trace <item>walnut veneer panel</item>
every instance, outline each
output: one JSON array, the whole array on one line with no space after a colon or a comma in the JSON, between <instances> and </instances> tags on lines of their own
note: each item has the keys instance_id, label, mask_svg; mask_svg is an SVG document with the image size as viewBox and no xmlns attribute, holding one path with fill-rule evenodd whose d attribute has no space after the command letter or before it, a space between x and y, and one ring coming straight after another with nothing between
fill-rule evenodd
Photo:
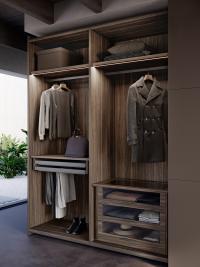
<instances>
[{"instance_id":1,"label":"walnut veneer panel","mask_svg":"<svg viewBox=\"0 0 200 267\"><path fill-rule=\"evenodd\" d=\"M90 87L90 102L89 115L90 121L89 134L90 146L89 150L90 160L89 168L90 178L89 184L90 188L89 202L90 220L90 240L94 239L94 198L93 183L102 181L111 177L111 134L112 99L112 88L110 84L110 80L104 75L103 71L96 69L92 66L90 76L91 74Z\"/></svg>"},{"instance_id":2,"label":"walnut veneer panel","mask_svg":"<svg viewBox=\"0 0 200 267\"><path fill-rule=\"evenodd\" d=\"M98 53L99 54L103 52L106 51L109 46L109 40L104 37L96 32L92 30L90 30L90 39L89 56L89 62L92 63L100 60L99 59ZM102 58L101 60L103 60Z\"/></svg>"},{"instance_id":3,"label":"walnut veneer panel","mask_svg":"<svg viewBox=\"0 0 200 267\"><path fill-rule=\"evenodd\" d=\"M167 32L168 20L167 12L163 11L165 12L160 12L132 18L105 24L93 28L94 30L108 38L112 39L114 41L120 41L128 39L141 37L153 35Z\"/></svg>"}]
</instances>

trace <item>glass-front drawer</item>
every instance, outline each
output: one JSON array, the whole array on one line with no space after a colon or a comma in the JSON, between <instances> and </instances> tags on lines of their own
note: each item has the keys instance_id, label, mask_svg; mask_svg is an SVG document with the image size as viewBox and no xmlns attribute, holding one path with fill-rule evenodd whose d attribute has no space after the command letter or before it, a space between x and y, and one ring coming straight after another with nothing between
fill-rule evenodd
<instances>
[{"instance_id":1,"label":"glass-front drawer","mask_svg":"<svg viewBox=\"0 0 200 267\"><path fill-rule=\"evenodd\" d=\"M137 191L125 190L121 189L103 188L103 199L108 200L115 202L118 201L118 202L135 203L147 205L159 206L160 204L160 194L156 193L145 192Z\"/></svg>"},{"instance_id":2,"label":"glass-front drawer","mask_svg":"<svg viewBox=\"0 0 200 267\"><path fill-rule=\"evenodd\" d=\"M162 254L166 254L166 247L165 236L164 232L157 230L150 229L146 229L139 227L132 226L128 224L124 223L110 222L102 221L98 221L97 228L96 238L97 240L109 243L132 248L136 248L148 251L149 252L155 252Z\"/></svg>"},{"instance_id":3,"label":"glass-front drawer","mask_svg":"<svg viewBox=\"0 0 200 267\"><path fill-rule=\"evenodd\" d=\"M126 221L130 223L132 222L143 225L146 224L148 229L148 225L153 225L153 227L160 224L160 213L156 211L146 211L142 209L125 207L116 206L103 204L101 210L101 206L100 204L99 213L99 220L107 218L108 221L110 217L116 220Z\"/></svg>"},{"instance_id":4,"label":"glass-front drawer","mask_svg":"<svg viewBox=\"0 0 200 267\"><path fill-rule=\"evenodd\" d=\"M160 232L155 230L143 229L143 228L131 226L127 224L112 223L108 222L103 222L102 225L102 233L105 233L113 235L130 239L141 240L149 242L158 243L160 242Z\"/></svg>"}]
</instances>

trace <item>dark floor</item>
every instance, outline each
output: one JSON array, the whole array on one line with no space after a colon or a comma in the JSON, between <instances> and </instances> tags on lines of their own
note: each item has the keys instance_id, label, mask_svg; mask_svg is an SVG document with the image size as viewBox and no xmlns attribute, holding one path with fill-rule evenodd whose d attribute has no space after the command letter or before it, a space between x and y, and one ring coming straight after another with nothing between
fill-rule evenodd
<instances>
[{"instance_id":1,"label":"dark floor","mask_svg":"<svg viewBox=\"0 0 200 267\"><path fill-rule=\"evenodd\" d=\"M25 203L24 205L18 206L0 211L0 267L78 267L95 267L93 266L102 267L145 267L166 266L164 265L160 265L137 258L93 248L70 243L49 238L42 237L35 235L28 236L26 231L27 211L26 213L27 206Z\"/></svg>"}]
</instances>

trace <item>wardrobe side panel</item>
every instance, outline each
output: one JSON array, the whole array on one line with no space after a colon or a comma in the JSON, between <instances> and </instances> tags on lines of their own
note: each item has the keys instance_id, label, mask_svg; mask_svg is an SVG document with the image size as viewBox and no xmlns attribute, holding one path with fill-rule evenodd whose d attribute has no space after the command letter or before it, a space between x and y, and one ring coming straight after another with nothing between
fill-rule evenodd
<instances>
[{"instance_id":1,"label":"wardrobe side panel","mask_svg":"<svg viewBox=\"0 0 200 267\"><path fill-rule=\"evenodd\" d=\"M127 141L127 97L129 86L139 79L142 75L140 73L134 74L125 74L118 76L114 76L112 77L114 96L114 111L113 115L114 121L114 136L112 144L112 148L114 157L114 178L126 178L146 180L165 182L167 181L167 162L151 163L131 163L131 146L128 146ZM158 80L162 81L163 87L167 88L167 73L157 73L153 73Z\"/></svg>"},{"instance_id":2,"label":"wardrobe side panel","mask_svg":"<svg viewBox=\"0 0 200 267\"><path fill-rule=\"evenodd\" d=\"M85 136L89 138L89 88L89 82L88 78L84 79L74 80L67 83L72 90L75 95L75 113L76 127L80 128L81 131L81 135ZM89 186L88 188L89 180L89 175L75 175L76 194L77 200L67 204L67 211L66 220L72 220L74 216L79 216L86 217L87 222L88 220L89 191Z\"/></svg>"},{"instance_id":3,"label":"wardrobe side panel","mask_svg":"<svg viewBox=\"0 0 200 267\"><path fill-rule=\"evenodd\" d=\"M90 232L90 240L94 240L94 203L95 205L93 183L102 181L110 178L112 174L111 167L112 169L111 162L112 164L111 155L111 149L112 127L112 111L113 107L112 94L112 88L109 80L102 71L92 67L90 74L90 96L89 119L89 134L90 146L89 150L90 152L89 181L89 204Z\"/></svg>"},{"instance_id":4,"label":"wardrobe side panel","mask_svg":"<svg viewBox=\"0 0 200 267\"><path fill-rule=\"evenodd\" d=\"M42 186L43 182L42 173L40 172L33 171L32 160L31 156L36 155L46 154L49 145L47 141L41 142L39 141L37 128L39 115L39 110L40 96L43 90L44 90L48 87L43 80L33 76L34 75L29 76L28 101L28 138L29 146L28 169L28 200L29 212L29 228L43 223L49 221L52 217L51 212L44 203L43 198Z\"/></svg>"},{"instance_id":5,"label":"wardrobe side panel","mask_svg":"<svg viewBox=\"0 0 200 267\"><path fill-rule=\"evenodd\" d=\"M95 62L100 61L100 57L99 59L98 55L99 54L106 51L106 50L109 46L109 40L104 37L98 33L92 30L90 30L89 35L89 63L91 64Z\"/></svg>"}]
</instances>

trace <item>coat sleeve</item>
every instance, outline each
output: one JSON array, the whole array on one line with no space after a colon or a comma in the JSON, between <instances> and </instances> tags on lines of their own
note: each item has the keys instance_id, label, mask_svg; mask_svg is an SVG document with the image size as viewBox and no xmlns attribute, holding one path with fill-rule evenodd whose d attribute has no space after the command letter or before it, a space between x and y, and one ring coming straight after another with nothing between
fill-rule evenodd
<instances>
[{"instance_id":1,"label":"coat sleeve","mask_svg":"<svg viewBox=\"0 0 200 267\"><path fill-rule=\"evenodd\" d=\"M135 89L134 87L130 87L128 91L127 104L127 141L129 145L132 145L137 144L137 129L136 104L136 94Z\"/></svg>"},{"instance_id":2,"label":"coat sleeve","mask_svg":"<svg viewBox=\"0 0 200 267\"><path fill-rule=\"evenodd\" d=\"M163 103L163 113L164 123L164 127L166 135L166 139L167 139L166 141L168 142L168 93L166 89L164 96Z\"/></svg>"},{"instance_id":3,"label":"coat sleeve","mask_svg":"<svg viewBox=\"0 0 200 267\"><path fill-rule=\"evenodd\" d=\"M38 128L39 138L40 140L44 140L45 132L45 92L43 92L40 99L40 104L39 119L39 124Z\"/></svg>"}]
</instances>

